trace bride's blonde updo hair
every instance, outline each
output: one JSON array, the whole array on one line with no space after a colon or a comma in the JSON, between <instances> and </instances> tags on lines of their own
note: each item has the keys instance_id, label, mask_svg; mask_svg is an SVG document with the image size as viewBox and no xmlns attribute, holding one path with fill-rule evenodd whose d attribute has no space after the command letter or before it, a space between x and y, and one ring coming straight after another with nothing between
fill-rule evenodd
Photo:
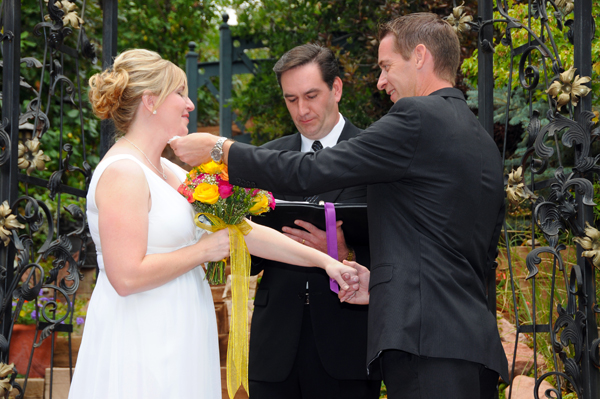
<instances>
[{"instance_id":1,"label":"bride's blonde updo hair","mask_svg":"<svg viewBox=\"0 0 600 399\"><path fill-rule=\"evenodd\" d=\"M183 85L185 89L184 95L187 95L187 82L185 72L180 68L171 62L162 58L157 52L141 49L133 49L121 53L115 60L113 66L101 73L96 74L89 79L90 89L88 95L95 115L101 119L113 119L116 129L122 133L126 133L135 117L135 113L144 94L151 94L158 97L154 105L154 109L158 108L168 95Z\"/></svg>"}]
</instances>

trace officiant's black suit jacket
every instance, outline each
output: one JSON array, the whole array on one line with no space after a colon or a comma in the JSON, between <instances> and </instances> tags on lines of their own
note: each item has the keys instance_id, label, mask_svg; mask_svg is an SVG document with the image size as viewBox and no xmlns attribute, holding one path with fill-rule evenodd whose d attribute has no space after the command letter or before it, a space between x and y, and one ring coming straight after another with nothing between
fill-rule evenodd
<instances>
[{"instance_id":1,"label":"officiant's black suit jacket","mask_svg":"<svg viewBox=\"0 0 600 399\"><path fill-rule=\"evenodd\" d=\"M396 349L423 356L462 359L482 364L508 378L507 360L502 349L494 314L487 309L485 281L494 259L504 214L504 195L501 159L496 145L468 107L461 92L452 88L445 88L423 97L402 98L395 103L387 114L354 138L316 153L277 152L236 143L231 146L228 159L230 180L233 184L262 188L285 194L311 195L321 191L363 184L368 185L368 209L371 262L368 344L368 358L370 363L385 349Z\"/></svg>"},{"instance_id":2,"label":"officiant's black suit jacket","mask_svg":"<svg viewBox=\"0 0 600 399\"><path fill-rule=\"evenodd\" d=\"M301 331L307 280L309 284L309 302L312 328L318 353L325 370L334 378L343 379L366 380L367 376L365 365L367 344L367 307L340 303L336 294L330 291L328 275L322 269L299 267L253 257L252 274L265 270L256 294L251 329L249 364L249 379L258 381L275 382L283 381L290 372L296 356ZM366 185L324 192L318 196L319 201L350 203L366 203ZM299 132L267 143L262 147L271 149L301 151L301 137ZM338 139L338 143L354 137L361 131L346 119L343 131ZM369 246L355 243L347 243L355 249L358 261L369 263ZM280 195L274 192L276 198L291 201L303 201L303 197L299 196ZM353 348L352 352L346 349Z\"/></svg>"}]
</instances>

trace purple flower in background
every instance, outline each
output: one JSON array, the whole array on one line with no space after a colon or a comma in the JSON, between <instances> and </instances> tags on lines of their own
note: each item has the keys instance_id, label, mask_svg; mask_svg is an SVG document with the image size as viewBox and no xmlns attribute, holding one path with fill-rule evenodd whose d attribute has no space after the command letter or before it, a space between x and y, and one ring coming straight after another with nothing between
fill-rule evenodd
<instances>
[{"instance_id":1,"label":"purple flower in background","mask_svg":"<svg viewBox=\"0 0 600 399\"><path fill-rule=\"evenodd\" d=\"M16 306L16 302L13 301L12 304L12 306Z\"/></svg>"},{"instance_id":2,"label":"purple flower in background","mask_svg":"<svg viewBox=\"0 0 600 399\"><path fill-rule=\"evenodd\" d=\"M83 324L85 321L86 320L82 317L77 317L76 320L76 324L79 325Z\"/></svg>"},{"instance_id":3,"label":"purple flower in background","mask_svg":"<svg viewBox=\"0 0 600 399\"><path fill-rule=\"evenodd\" d=\"M31 317L32 319L36 319L37 315L37 311L35 310L34 309L31 313Z\"/></svg>"}]
</instances>

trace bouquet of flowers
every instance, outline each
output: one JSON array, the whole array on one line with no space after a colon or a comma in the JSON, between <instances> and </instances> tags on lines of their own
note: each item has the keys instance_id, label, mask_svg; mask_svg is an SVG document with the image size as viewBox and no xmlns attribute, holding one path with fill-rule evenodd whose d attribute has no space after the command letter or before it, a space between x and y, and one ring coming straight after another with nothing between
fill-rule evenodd
<instances>
[{"instance_id":1,"label":"bouquet of flowers","mask_svg":"<svg viewBox=\"0 0 600 399\"><path fill-rule=\"evenodd\" d=\"M218 164L211 161L192 169L188 174L185 181L180 185L178 192L183 195L198 213L196 217L196 222L199 226L208 230L215 231L228 226L238 226L244 233L244 229L249 230L249 226L244 222L244 218L249 215L259 215L275 208L275 201L273 195L268 191L257 189L243 188L229 183L228 170L226 164ZM209 262L207 266L207 278L210 284L221 284L225 282L225 260L216 262ZM199 219L208 219L211 224L202 223Z\"/></svg>"},{"instance_id":2,"label":"bouquet of flowers","mask_svg":"<svg viewBox=\"0 0 600 399\"><path fill-rule=\"evenodd\" d=\"M241 383L248 392L248 328L247 321L248 284L250 269L250 257L243 237L252 229L244 218L249 215L259 215L275 208L275 200L271 193L263 190L243 188L229 184L227 165L215 163L211 161L194 168L190 171L178 190L193 206L198 213L195 217L195 224L208 231L216 231L229 226L230 242L232 309L227 356L227 385L230 398L234 396ZM221 284L225 282L225 260L216 262L209 262L207 266L207 279L210 284Z\"/></svg>"}]
</instances>

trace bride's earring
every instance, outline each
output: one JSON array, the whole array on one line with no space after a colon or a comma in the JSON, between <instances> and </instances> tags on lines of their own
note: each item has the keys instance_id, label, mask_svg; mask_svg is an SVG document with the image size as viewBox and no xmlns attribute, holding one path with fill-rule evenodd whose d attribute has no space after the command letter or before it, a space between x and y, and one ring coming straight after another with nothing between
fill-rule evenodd
<instances>
[{"instance_id":1,"label":"bride's earring","mask_svg":"<svg viewBox=\"0 0 600 399\"><path fill-rule=\"evenodd\" d=\"M154 115L158 114L157 113L157 111L155 110L151 113Z\"/></svg>"}]
</instances>

